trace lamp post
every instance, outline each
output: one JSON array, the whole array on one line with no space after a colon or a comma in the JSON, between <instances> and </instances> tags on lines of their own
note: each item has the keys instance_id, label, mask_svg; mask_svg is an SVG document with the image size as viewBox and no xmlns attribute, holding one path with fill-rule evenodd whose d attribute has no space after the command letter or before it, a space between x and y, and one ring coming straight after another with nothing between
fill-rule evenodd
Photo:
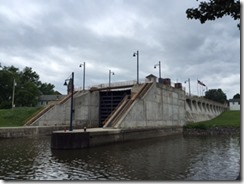
<instances>
[{"instance_id":1,"label":"lamp post","mask_svg":"<svg viewBox=\"0 0 244 184\"><path fill-rule=\"evenodd\" d=\"M139 51L133 53L133 57L137 56L137 84L139 84Z\"/></svg>"},{"instance_id":2,"label":"lamp post","mask_svg":"<svg viewBox=\"0 0 244 184\"><path fill-rule=\"evenodd\" d=\"M155 70L158 65L159 67L159 78L161 78L161 62L159 60L159 63L154 65Z\"/></svg>"},{"instance_id":3,"label":"lamp post","mask_svg":"<svg viewBox=\"0 0 244 184\"><path fill-rule=\"evenodd\" d=\"M68 84L68 89L70 86L71 88L71 100L70 115L70 124L69 131L72 131L73 129L72 123L73 119L73 115L74 111L73 106L73 99L74 85L74 72L73 73L72 71L71 78L66 79L64 85L66 85L67 87ZM67 81L69 81L69 83L67 84Z\"/></svg>"},{"instance_id":4,"label":"lamp post","mask_svg":"<svg viewBox=\"0 0 244 184\"><path fill-rule=\"evenodd\" d=\"M191 96L190 81L190 78L187 78L189 79L185 81L185 83L188 82L189 92L189 96Z\"/></svg>"},{"instance_id":5,"label":"lamp post","mask_svg":"<svg viewBox=\"0 0 244 184\"><path fill-rule=\"evenodd\" d=\"M114 75L116 74L110 70L109 71L109 88L111 84L111 74Z\"/></svg>"},{"instance_id":6,"label":"lamp post","mask_svg":"<svg viewBox=\"0 0 244 184\"><path fill-rule=\"evenodd\" d=\"M79 67L82 67L83 65L83 90L85 90L85 61L82 65L81 63Z\"/></svg>"}]
</instances>

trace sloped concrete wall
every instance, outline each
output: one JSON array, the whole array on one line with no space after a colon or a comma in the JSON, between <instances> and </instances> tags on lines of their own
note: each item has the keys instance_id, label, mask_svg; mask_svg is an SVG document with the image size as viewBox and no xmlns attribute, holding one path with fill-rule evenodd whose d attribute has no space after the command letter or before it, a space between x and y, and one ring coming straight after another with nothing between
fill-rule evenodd
<instances>
[{"instance_id":1,"label":"sloped concrete wall","mask_svg":"<svg viewBox=\"0 0 244 184\"><path fill-rule=\"evenodd\" d=\"M118 124L117 128L127 129L146 128L181 126L183 126L185 122L185 95L184 91L164 85L154 83L145 95L141 98L135 100L135 101L122 119Z\"/></svg>"},{"instance_id":2,"label":"sloped concrete wall","mask_svg":"<svg viewBox=\"0 0 244 184\"><path fill-rule=\"evenodd\" d=\"M32 125L33 126L47 126L64 125L69 125L70 115L70 100L69 100L63 104L57 104L48 111L34 122Z\"/></svg>"},{"instance_id":3,"label":"sloped concrete wall","mask_svg":"<svg viewBox=\"0 0 244 184\"><path fill-rule=\"evenodd\" d=\"M74 128L77 127L85 127L83 126L92 127L97 127L97 125L99 117L99 92L79 91L74 96L74 105L73 124ZM70 113L71 99L69 99L63 104L57 104L42 116L38 119L37 119L33 125L34 126L46 126L65 125L69 125L70 123Z\"/></svg>"}]
</instances>

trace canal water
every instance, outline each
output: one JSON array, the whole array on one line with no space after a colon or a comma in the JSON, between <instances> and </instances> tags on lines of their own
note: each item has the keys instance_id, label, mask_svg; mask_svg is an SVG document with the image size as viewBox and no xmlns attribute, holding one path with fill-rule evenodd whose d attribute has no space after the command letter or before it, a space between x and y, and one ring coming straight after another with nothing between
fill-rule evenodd
<instances>
[{"instance_id":1,"label":"canal water","mask_svg":"<svg viewBox=\"0 0 244 184\"><path fill-rule=\"evenodd\" d=\"M213 181L226 180L235 180L239 173L240 169L240 136L190 136L176 135L170 136L136 141L89 148L81 150L50 150L50 137L28 138L0 140L0 179L3 180L96 180L116 180L123 181L127 180L138 181L152 180L156 181L175 180L195 180L209 180Z\"/></svg>"}]
</instances>

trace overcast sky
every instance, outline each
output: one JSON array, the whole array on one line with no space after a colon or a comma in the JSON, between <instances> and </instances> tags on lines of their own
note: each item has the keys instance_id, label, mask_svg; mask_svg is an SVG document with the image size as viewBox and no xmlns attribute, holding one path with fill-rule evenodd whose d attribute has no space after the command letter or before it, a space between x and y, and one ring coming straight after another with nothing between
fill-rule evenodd
<instances>
[{"instance_id":1,"label":"overcast sky","mask_svg":"<svg viewBox=\"0 0 244 184\"><path fill-rule=\"evenodd\" d=\"M110 68L115 73L112 77L112 82L136 80L136 57L133 57L133 53L139 50L139 73L141 80L151 73L158 76L159 72L158 68L154 69L154 65L161 61L162 71L162 78L170 78L172 82L182 82L188 93L188 84L183 82L190 78L192 93L197 94L197 79L204 83L210 89L216 89L221 88L228 98L232 98L236 93L240 93L240 32L237 26L237 22L228 17L202 24L197 20L187 20L186 15L186 9L196 7L200 4L195 0L78 0L52 0L48 1L38 0L0 0L0 61L4 67L13 65L21 70L26 66L30 67L40 75L40 81L55 84L55 90L66 94L66 88L63 84L73 71L75 76L75 88L82 87L83 69L78 66L86 61L86 87L108 82Z\"/></svg>"}]
</instances>

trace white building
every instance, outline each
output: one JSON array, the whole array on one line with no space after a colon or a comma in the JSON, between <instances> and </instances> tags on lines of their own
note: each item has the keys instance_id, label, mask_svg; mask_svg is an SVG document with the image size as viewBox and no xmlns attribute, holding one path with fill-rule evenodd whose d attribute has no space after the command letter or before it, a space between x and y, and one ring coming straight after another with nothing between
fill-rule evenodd
<instances>
[{"instance_id":1,"label":"white building","mask_svg":"<svg viewBox=\"0 0 244 184\"><path fill-rule=\"evenodd\" d=\"M240 110L240 99L229 99L229 109L232 110Z\"/></svg>"}]
</instances>

